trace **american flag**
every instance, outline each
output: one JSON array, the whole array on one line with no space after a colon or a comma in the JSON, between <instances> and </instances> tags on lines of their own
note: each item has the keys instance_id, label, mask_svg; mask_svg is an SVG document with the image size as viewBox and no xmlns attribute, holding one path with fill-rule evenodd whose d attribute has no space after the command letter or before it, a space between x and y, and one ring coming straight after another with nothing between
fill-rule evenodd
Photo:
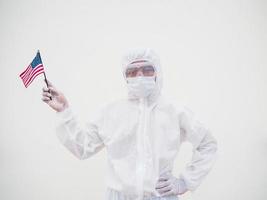
<instances>
[{"instance_id":1,"label":"american flag","mask_svg":"<svg viewBox=\"0 0 267 200\"><path fill-rule=\"evenodd\" d=\"M37 54L33 60L30 64L26 69L27 70L23 71L20 75L20 79L21 78L26 88L32 83L32 82L39 74L44 73L44 69L40 54L39 50L37 53Z\"/></svg>"}]
</instances>

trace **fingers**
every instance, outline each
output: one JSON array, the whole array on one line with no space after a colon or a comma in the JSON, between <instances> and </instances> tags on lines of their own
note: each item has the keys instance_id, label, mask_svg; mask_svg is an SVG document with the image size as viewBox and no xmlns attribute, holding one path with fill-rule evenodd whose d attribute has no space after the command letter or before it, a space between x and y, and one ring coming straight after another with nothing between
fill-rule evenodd
<instances>
[{"instance_id":1,"label":"fingers","mask_svg":"<svg viewBox=\"0 0 267 200\"><path fill-rule=\"evenodd\" d=\"M44 96L43 96L42 99L44 102L49 103L47 102L52 100L48 97Z\"/></svg>"},{"instance_id":2,"label":"fingers","mask_svg":"<svg viewBox=\"0 0 267 200\"><path fill-rule=\"evenodd\" d=\"M156 185L156 188L155 188L161 195L162 197L162 195L166 196L172 194L172 186L171 182L170 175L166 174L163 176L159 177L158 181Z\"/></svg>"},{"instance_id":3,"label":"fingers","mask_svg":"<svg viewBox=\"0 0 267 200\"><path fill-rule=\"evenodd\" d=\"M163 194L171 190L173 188L171 187L173 186L169 185L163 188L162 188L156 190L161 194Z\"/></svg>"},{"instance_id":4,"label":"fingers","mask_svg":"<svg viewBox=\"0 0 267 200\"><path fill-rule=\"evenodd\" d=\"M49 86L47 89L47 87L43 87L42 92L43 90L43 93L49 92L47 93L52 93L52 95L59 95L60 93L58 90L53 87Z\"/></svg>"},{"instance_id":5,"label":"fingers","mask_svg":"<svg viewBox=\"0 0 267 200\"><path fill-rule=\"evenodd\" d=\"M47 101L52 100L52 94L48 92L45 91L47 91L44 87L43 90L42 97L43 95L42 99L43 101Z\"/></svg>"},{"instance_id":6,"label":"fingers","mask_svg":"<svg viewBox=\"0 0 267 200\"><path fill-rule=\"evenodd\" d=\"M160 195L163 197L166 196L174 195L174 194L173 190L170 190L164 193Z\"/></svg>"},{"instance_id":7,"label":"fingers","mask_svg":"<svg viewBox=\"0 0 267 200\"><path fill-rule=\"evenodd\" d=\"M172 182L173 182L172 177L172 175L168 173L160 176L156 185L156 188L155 189L159 192L161 196L165 196L174 195L175 193Z\"/></svg>"},{"instance_id":8,"label":"fingers","mask_svg":"<svg viewBox=\"0 0 267 200\"><path fill-rule=\"evenodd\" d=\"M43 87L42 91L43 89L43 92L49 92L49 88L45 87Z\"/></svg>"},{"instance_id":9,"label":"fingers","mask_svg":"<svg viewBox=\"0 0 267 200\"><path fill-rule=\"evenodd\" d=\"M52 95L47 87L43 87L43 90L42 97L43 95L42 100L47 103L48 103L48 101L52 100Z\"/></svg>"},{"instance_id":10,"label":"fingers","mask_svg":"<svg viewBox=\"0 0 267 200\"><path fill-rule=\"evenodd\" d=\"M166 181L170 178L167 177L159 177L158 181Z\"/></svg>"},{"instance_id":11,"label":"fingers","mask_svg":"<svg viewBox=\"0 0 267 200\"><path fill-rule=\"evenodd\" d=\"M48 92L43 92L43 96L45 97L49 97L49 98L53 96Z\"/></svg>"},{"instance_id":12,"label":"fingers","mask_svg":"<svg viewBox=\"0 0 267 200\"><path fill-rule=\"evenodd\" d=\"M167 186L170 185L170 181L161 181L156 184L156 189L159 189Z\"/></svg>"},{"instance_id":13,"label":"fingers","mask_svg":"<svg viewBox=\"0 0 267 200\"><path fill-rule=\"evenodd\" d=\"M52 92L52 94L59 95L60 93L58 90L52 87L49 87L50 92Z\"/></svg>"}]
</instances>

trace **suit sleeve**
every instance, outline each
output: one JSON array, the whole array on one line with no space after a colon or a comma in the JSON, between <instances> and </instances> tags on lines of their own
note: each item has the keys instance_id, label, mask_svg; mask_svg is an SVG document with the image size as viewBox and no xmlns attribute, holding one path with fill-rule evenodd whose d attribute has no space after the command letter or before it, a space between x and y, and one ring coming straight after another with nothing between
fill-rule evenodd
<instances>
[{"instance_id":1,"label":"suit sleeve","mask_svg":"<svg viewBox=\"0 0 267 200\"><path fill-rule=\"evenodd\" d=\"M86 159L92 156L98 152L103 149L104 145L103 141L99 135L99 131L102 125L103 117L101 113L99 112L95 119L87 122L84 127L81 125L70 107L61 112L56 113L59 121L56 127L56 134L60 142L74 155L81 160Z\"/></svg>"},{"instance_id":2,"label":"suit sleeve","mask_svg":"<svg viewBox=\"0 0 267 200\"><path fill-rule=\"evenodd\" d=\"M201 183L204 178L205 178L212 168L218 155L217 152L217 141L212 134L210 130L206 127L198 120L190 109L183 107L180 113L180 124L181 142L187 141L191 143L193 147L192 151L192 157L190 162L186 164L185 168L180 175L180 178L184 180L186 186L189 191L194 192L198 187Z\"/></svg>"}]
</instances>

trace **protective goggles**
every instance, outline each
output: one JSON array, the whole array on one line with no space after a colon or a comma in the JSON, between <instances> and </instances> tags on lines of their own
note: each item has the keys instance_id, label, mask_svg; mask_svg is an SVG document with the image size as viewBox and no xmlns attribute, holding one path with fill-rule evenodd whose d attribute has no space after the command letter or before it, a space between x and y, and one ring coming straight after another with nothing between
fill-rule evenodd
<instances>
[{"instance_id":1,"label":"protective goggles","mask_svg":"<svg viewBox=\"0 0 267 200\"><path fill-rule=\"evenodd\" d=\"M141 71L144 77L145 76L154 76L155 72L155 70L154 66L147 62L148 63L137 64L139 63L131 64L127 67L127 68L125 73L126 77L135 77L137 76L139 71Z\"/></svg>"}]
</instances>

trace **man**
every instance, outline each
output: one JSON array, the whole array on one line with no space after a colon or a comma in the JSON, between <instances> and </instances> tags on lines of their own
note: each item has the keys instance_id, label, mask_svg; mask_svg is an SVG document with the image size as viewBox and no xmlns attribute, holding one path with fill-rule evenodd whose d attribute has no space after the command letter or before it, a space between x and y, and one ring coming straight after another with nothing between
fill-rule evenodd
<instances>
[{"instance_id":1,"label":"man","mask_svg":"<svg viewBox=\"0 0 267 200\"><path fill-rule=\"evenodd\" d=\"M159 58L153 50L148 49L135 49L127 53L123 58L123 73L128 89L128 98L110 103L101 109L94 118L87 123L84 127L80 125L72 110L63 94L50 83L48 88L43 88L43 101L55 110L61 121L57 128L57 135L62 144L79 159L85 159L95 154L105 147L107 148L108 164L108 174L106 196L106 200L159 199L177 200L179 195L184 194L187 190L194 192L201 182L211 169L214 163L217 153L217 142L208 129L196 119L191 111L185 107L177 107L165 100L161 94L162 84L162 75ZM182 142L187 141L192 142L193 150L193 154L191 162L187 164L185 168L178 178L172 175L173 164Z\"/></svg>"}]
</instances>

